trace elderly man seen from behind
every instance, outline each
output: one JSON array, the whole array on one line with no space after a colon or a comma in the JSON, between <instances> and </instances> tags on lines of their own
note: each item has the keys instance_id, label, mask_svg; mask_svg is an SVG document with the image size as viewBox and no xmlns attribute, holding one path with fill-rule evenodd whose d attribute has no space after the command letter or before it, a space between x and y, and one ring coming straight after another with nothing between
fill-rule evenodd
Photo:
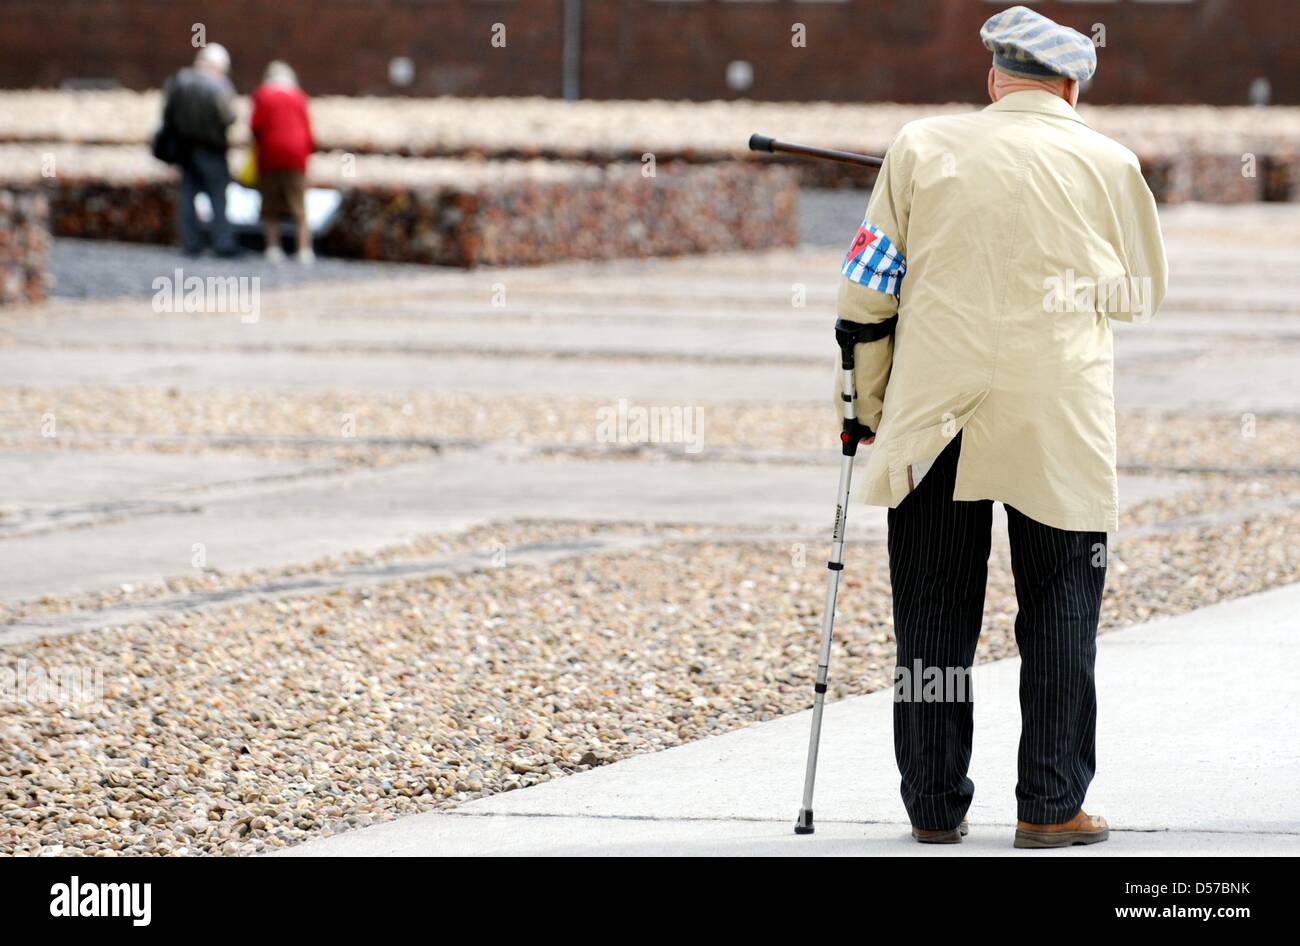
<instances>
[{"instance_id":1,"label":"elderly man seen from behind","mask_svg":"<svg viewBox=\"0 0 1300 946\"><path fill-rule=\"evenodd\" d=\"M1020 5L989 18L980 35L994 59L987 78L991 105L979 112L921 120L904 126L886 156L862 224L842 266L837 311L842 319L873 326L897 318L894 333L854 347L859 419L877 434L864 474L866 501L888 507L888 549L899 672L933 671L941 681L968 675L981 630L994 501L1004 504L1018 605L1015 632L1021 660L1016 847L1053 847L1104 841L1109 827L1081 809L1096 767L1095 641L1106 571L1107 531L1118 527L1111 320L1141 321L1153 315L1165 293L1168 272L1153 198L1132 152L1090 129L1075 110L1080 85L1096 68L1096 52L1090 39ZM972 751L973 715L969 692L895 702L894 732L903 801L918 841L960 843L974 787L967 773Z\"/></svg>"}]
</instances>

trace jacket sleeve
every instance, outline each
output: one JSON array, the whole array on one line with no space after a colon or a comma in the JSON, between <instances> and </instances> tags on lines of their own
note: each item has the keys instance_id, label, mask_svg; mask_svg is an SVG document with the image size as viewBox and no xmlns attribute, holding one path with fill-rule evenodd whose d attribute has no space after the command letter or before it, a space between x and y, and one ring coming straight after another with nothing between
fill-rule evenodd
<instances>
[{"instance_id":1,"label":"jacket sleeve","mask_svg":"<svg viewBox=\"0 0 1300 946\"><path fill-rule=\"evenodd\" d=\"M853 322L869 324L885 321L897 315L901 290L906 273L907 226L910 212L911 160L904 130L889 150L872 191L865 217L842 263L836 309L839 317ZM878 429L882 414L885 392L891 369L894 343L891 335L876 341L857 344L854 353L858 420L874 431ZM834 403L837 416L842 416L842 377L837 352Z\"/></svg>"},{"instance_id":2,"label":"jacket sleeve","mask_svg":"<svg viewBox=\"0 0 1300 946\"><path fill-rule=\"evenodd\" d=\"M1154 197L1141 174L1140 168L1135 157L1127 169L1126 202L1130 215L1124 238L1125 267L1132 285L1137 289L1136 298L1130 293L1131 304L1120 311L1106 313L1112 318L1130 322L1144 322L1152 319L1165 297L1168 281L1168 269L1162 234Z\"/></svg>"}]
</instances>

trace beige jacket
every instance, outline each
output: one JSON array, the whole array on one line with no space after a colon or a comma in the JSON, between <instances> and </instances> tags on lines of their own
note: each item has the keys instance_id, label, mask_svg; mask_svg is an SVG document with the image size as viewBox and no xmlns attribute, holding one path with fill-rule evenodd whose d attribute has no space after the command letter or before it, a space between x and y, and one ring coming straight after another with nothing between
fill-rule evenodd
<instances>
[{"instance_id":1,"label":"beige jacket","mask_svg":"<svg viewBox=\"0 0 1300 946\"><path fill-rule=\"evenodd\" d=\"M864 470L864 499L873 505L898 506L951 437L964 430L954 500L999 500L1042 523L1066 530L1109 531L1118 525L1111 318L1139 321L1152 317L1165 295L1168 270L1154 201L1132 152L1088 128L1067 102L1044 91L1020 91L975 113L921 120L905 125L890 149L867 207L867 217L843 266L837 308L840 317L867 324L899 315L894 339L861 344L855 350L860 419L878 433Z\"/></svg>"}]
</instances>

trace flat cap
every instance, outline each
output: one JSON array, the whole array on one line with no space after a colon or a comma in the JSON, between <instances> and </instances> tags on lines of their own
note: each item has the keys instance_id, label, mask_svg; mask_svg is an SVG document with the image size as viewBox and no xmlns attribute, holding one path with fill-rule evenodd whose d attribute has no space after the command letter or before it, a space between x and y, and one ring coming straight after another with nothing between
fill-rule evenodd
<instances>
[{"instance_id":1,"label":"flat cap","mask_svg":"<svg viewBox=\"0 0 1300 946\"><path fill-rule=\"evenodd\" d=\"M1088 37L1023 6L1015 6L991 16L982 27L980 35L984 46L993 52L993 65L999 69L1012 74L1034 78L1062 77L1082 81L1092 77L1097 63L1094 44Z\"/></svg>"}]
</instances>

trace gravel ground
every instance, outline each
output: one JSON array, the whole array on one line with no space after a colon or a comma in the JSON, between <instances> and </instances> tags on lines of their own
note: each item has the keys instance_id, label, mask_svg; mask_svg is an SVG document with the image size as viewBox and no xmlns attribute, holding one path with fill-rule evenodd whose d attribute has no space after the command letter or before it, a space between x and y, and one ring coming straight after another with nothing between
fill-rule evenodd
<instances>
[{"instance_id":1,"label":"gravel ground","mask_svg":"<svg viewBox=\"0 0 1300 946\"><path fill-rule=\"evenodd\" d=\"M644 453L597 442L598 410L609 407L607 401L509 396L491 399L416 391L403 393L221 390L193 391L167 387L41 389L0 386L0 443L61 449L71 445L93 449L131 447L121 439L102 440L98 435L178 438L169 444L143 439L135 448L189 451L221 448L212 438L230 436L286 440L259 444L237 441L225 447L275 456L325 456L357 463L397 462L423 451L374 441L501 441L538 446L601 448L612 458L642 457ZM1300 417L1262 415L1247 429L1239 417L1156 411L1120 411L1117 420L1119 462L1128 466L1287 469L1300 470L1295 444L1300 443ZM738 449L823 453L837 448L837 430L829 396L825 407L748 404L716 408L727 423L708 423L709 405L700 405L705 413L703 451L694 455L673 452L679 459L713 459L713 451ZM40 437L42 418L50 411L57 416L60 439ZM340 437L340 416L355 417L355 438ZM319 442L294 444L291 438L315 438Z\"/></svg>"},{"instance_id":2,"label":"gravel ground","mask_svg":"<svg viewBox=\"0 0 1300 946\"><path fill-rule=\"evenodd\" d=\"M59 615L88 614L126 605L138 605L189 595L241 591L298 576L326 574L346 566L358 567L421 561L446 561L464 557L490 555L508 550L591 540L612 532L652 537L664 541L689 538L706 533L699 527L634 523L603 523L551 521L515 521L454 533L429 535L372 553L355 552L286 566L231 573L209 568L198 574L171 577L161 581L126 584L111 590L72 596L52 596L17 602L0 602L0 626ZM710 527L708 535L724 530Z\"/></svg>"},{"instance_id":3,"label":"gravel ground","mask_svg":"<svg viewBox=\"0 0 1300 946\"><path fill-rule=\"evenodd\" d=\"M437 578L236 607L4 648L0 666L82 667L103 672L103 705L0 704L6 735L0 747L0 854L246 854L534 783L802 709L807 702L824 579L817 548L799 568L789 543L670 542L644 552L579 557L545 569L480 572L451 581ZM1300 579L1294 539L1300 511L1268 519L1134 538L1116 550L1103 613L1102 631ZM894 653L883 548L879 543L851 550L832 666L831 699L886 687ZM995 548L980 661L1014 653L1012 584L1005 549Z\"/></svg>"},{"instance_id":4,"label":"gravel ground","mask_svg":"<svg viewBox=\"0 0 1300 946\"><path fill-rule=\"evenodd\" d=\"M90 240L59 238L51 241L49 268L52 278L50 297L58 299L107 299L132 296L147 297L154 293L153 280L160 276L171 276L176 268L183 268L188 276L258 276L263 289L321 281L351 281L392 277L428 271L426 267L320 257L313 267L304 267L291 260L281 264L269 264L257 251L234 261L209 256L188 260L177 248Z\"/></svg>"}]
</instances>

